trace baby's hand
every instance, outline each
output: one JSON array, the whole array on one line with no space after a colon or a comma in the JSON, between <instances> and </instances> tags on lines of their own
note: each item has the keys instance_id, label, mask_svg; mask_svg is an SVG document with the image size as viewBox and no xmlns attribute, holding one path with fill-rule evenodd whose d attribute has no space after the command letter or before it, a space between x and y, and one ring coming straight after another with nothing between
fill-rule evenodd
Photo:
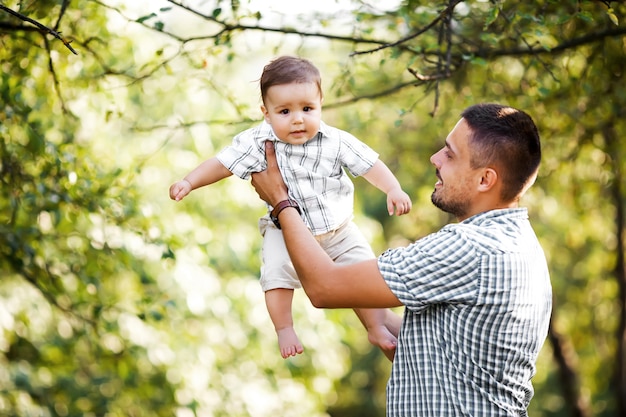
<instances>
[{"instance_id":1,"label":"baby's hand","mask_svg":"<svg viewBox=\"0 0 626 417\"><path fill-rule=\"evenodd\" d=\"M387 203L388 211L389 215L393 215L395 210L395 215L402 215L408 213L412 207L412 203L410 197L402 189L398 188L390 191L387 195Z\"/></svg>"},{"instance_id":2,"label":"baby's hand","mask_svg":"<svg viewBox=\"0 0 626 417\"><path fill-rule=\"evenodd\" d=\"M169 194L171 199L176 201L180 201L192 191L192 187L188 180L181 180L171 185L169 190Z\"/></svg>"}]
</instances>

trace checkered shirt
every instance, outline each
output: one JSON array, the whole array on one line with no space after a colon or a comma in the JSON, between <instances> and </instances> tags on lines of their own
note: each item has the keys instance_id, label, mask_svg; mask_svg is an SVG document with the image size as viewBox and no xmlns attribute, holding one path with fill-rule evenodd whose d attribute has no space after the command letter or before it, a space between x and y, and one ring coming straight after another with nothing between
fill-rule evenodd
<instances>
[{"instance_id":1,"label":"checkered shirt","mask_svg":"<svg viewBox=\"0 0 626 417\"><path fill-rule=\"evenodd\" d=\"M303 219L314 235L322 234L336 229L353 216L354 185L345 172L344 167L355 177L365 174L379 158L376 152L349 133L327 125L322 122L318 134L303 145L293 145L280 141L275 135L270 125L264 122L260 125L247 130L234 137L232 144L219 152L216 158L235 175L243 179L248 179L252 173L264 170L266 166L264 144L266 140L274 141L278 166L289 191L290 198L295 199L303 210ZM270 212L272 207L267 207Z\"/></svg>"},{"instance_id":2,"label":"checkered shirt","mask_svg":"<svg viewBox=\"0 0 626 417\"><path fill-rule=\"evenodd\" d=\"M530 380L536 372L536 359L546 337L551 310L551 285L545 256L528 220L527 210L522 208L487 211L457 224L451 224L405 248L392 249L379 256L379 269L390 288L406 307L396 354L387 388L387 417L527 416L527 408L534 391Z\"/></svg>"}]
</instances>

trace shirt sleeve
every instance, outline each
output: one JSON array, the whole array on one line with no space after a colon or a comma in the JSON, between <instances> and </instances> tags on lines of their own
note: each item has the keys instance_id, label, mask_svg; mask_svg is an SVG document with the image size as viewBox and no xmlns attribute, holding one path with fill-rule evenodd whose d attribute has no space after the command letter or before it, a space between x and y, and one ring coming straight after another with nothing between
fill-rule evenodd
<instances>
[{"instance_id":1,"label":"shirt sleeve","mask_svg":"<svg viewBox=\"0 0 626 417\"><path fill-rule=\"evenodd\" d=\"M264 149L261 147L265 139L270 139L269 137L261 139L260 133L262 130L254 128L240 133L234 137L232 143L217 154L216 157L225 167L235 175L245 180L249 179L252 173L263 171L266 167Z\"/></svg>"},{"instance_id":2,"label":"shirt sleeve","mask_svg":"<svg viewBox=\"0 0 626 417\"><path fill-rule=\"evenodd\" d=\"M391 249L383 253L378 259L379 270L392 291L408 309L416 311L422 310L433 304L447 303L451 304L474 303L478 296L480 270L480 257L472 246L463 235L453 228L445 228L440 231L425 237L406 247Z\"/></svg>"},{"instance_id":3,"label":"shirt sleeve","mask_svg":"<svg viewBox=\"0 0 626 417\"><path fill-rule=\"evenodd\" d=\"M346 167L350 173L355 177L361 176L369 171L379 158L379 154L370 147L351 134L343 131L341 131L341 157L342 165Z\"/></svg>"}]
</instances>

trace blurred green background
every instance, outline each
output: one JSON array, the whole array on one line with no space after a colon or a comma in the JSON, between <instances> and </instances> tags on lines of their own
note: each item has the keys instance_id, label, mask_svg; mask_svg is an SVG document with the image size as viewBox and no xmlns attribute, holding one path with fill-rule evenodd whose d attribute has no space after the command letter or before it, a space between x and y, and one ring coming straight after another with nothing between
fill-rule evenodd
<instances>
[{"instance_id":1,"label":"blurred green background","mask_svg":"<svg viewBox=\"0 0 626 417\"><path fill-rule=\"evenodd\" d=\"M223 1L11 0L0 3L0 414L10 416L145 416L364 417L384 415L385 386L391 364L368 344L366 334L350 310L317 311L299 290L294 301L295 324L306 351L292 360L281 359L258 281L261 239L256 225L265 208L248 183L234 177L197 191L178 204L168 198L169 185L228 144L234 134L261 121L258 79L266 62L281 54L298 55L312 60L323 72L324 121L355 135L378 151L411 196L415 207L407 217L387 217L384 194L356 177L356 219L377 253L422 237L452 220L429 203L436 176L429 160L467 105L487 101L509 104L531 113L540 128L545 156L537 182L523 200L548 257L554 289L554 312L549 337L540 355L531 416L617 416L626 415L626 294L625 241L626 5L613 1L350 1ZM76 55L43 27L54 31L76 51Z\"/></svg>"}]
</instances>

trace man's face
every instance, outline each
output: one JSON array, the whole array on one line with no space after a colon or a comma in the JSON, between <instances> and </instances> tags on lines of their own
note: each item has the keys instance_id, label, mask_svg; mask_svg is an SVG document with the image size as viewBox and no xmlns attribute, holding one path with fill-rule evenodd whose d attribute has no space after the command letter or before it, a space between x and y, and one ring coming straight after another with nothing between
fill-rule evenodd
<instances>
[{"instance_id":1,"label":"man's face","mask_svg":"<svg viewBox=\"0 0 626 417\"><path fill-rule=\"evenodd\" d=\"M476 193L477 187L480 183L480 174L478 170L470 168L470 158L469 141L470 129L465 120L461 119L447 137L443 148L431 156L430 161L435 167L438 180L431 196L432 203L440 209L453 215L460 221L469 217L472 203Z\"/></svg>"}]
</instances>

